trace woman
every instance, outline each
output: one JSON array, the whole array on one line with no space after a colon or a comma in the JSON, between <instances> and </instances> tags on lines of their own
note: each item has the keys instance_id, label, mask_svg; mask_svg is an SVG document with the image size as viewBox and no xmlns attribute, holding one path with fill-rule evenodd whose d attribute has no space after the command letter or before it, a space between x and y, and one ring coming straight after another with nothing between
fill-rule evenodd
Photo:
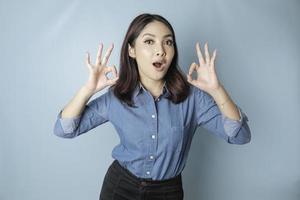
<instances>
[{"instance_id":1,"label":"woman","mask_svg":"<svg viewBox=\"0 0 300 200\"><path fill-rule=\"evenodd\" d=\"M58 136L66 138L74 138L108 121L113 124L120 138L120 143L112 150L112 156L115 160L110 166L104 178L100 195L100 199L106 200L111 199L183 199L184 194L182 184L181 173L184 168L194 133L198 125L203 127L232 144L244 144L249 142L251 138L250 130L247 124L247 117L233 101L217 78L214 64L216 56L216 50L210 56L206 42L203 55L199 43L195 44L199 63L192 63L186 78L177 64L178 56L174 30L168 21L161 16L146 13L138 16L131 22L123 43L120 58L120 76L114 66L106 66L113 49L113 43L102 59L102 53L103 45L100 43L95 64L91 63L89 54L87 53L86 63L90 74L88 80L69 103L58 115L54 129L54 133ZM107 92L87 103L92 96L108 86L110 86ZM193 80L191 76L193 71L197 71L197 79ZM108 72L113 72L113 79L105 77Z\"/></svg>"}]
</instances>

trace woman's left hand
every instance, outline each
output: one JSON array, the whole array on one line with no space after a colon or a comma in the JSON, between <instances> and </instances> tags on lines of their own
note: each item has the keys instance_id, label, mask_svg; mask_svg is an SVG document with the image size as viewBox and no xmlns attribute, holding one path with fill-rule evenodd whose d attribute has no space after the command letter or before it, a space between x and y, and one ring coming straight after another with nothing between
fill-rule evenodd
<instances>
[{"instance_id":1,"label":"woman's left hand","mask_svg":"<svg viewBox=\"0 0 300 200\"><path fill-rule=\"evenodd\" d=\"M191 84L205 91L210 94L215 91L221 86L217 77L214 64L216 56L216 50L214 50L212 57L210 57L208 49L208 45L206 41L205 46L205 60L203 57L200 49L200 45L197 41L196 46L196 50L199 61L199 65L194 62L193 62L190 67L189 72L187 75L187 81ZM193 80L192 78L192 74L194 70L197 72L197 79Z\"/></svg>"}]
</instances>

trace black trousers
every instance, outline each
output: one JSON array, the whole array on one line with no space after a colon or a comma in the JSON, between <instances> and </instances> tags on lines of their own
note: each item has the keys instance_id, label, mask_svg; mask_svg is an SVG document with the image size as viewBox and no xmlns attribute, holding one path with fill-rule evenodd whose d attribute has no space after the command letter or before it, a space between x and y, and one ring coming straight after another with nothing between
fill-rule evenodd
<instances>
[{"instance_id":1,"label":"black trousers","mask_svg":"<svg viewBox=\"0 0 300 200\"><path fill-rule=\"evenodd\" d=\"M183 191L181 174L173 178L165 180L156 180L140 178L131 173L131 172L119 164L119 162L115 159L108 169L103 181L102 187L99 199L102 200L183 200L184 193Z\"/></svg>"}]
</instances>

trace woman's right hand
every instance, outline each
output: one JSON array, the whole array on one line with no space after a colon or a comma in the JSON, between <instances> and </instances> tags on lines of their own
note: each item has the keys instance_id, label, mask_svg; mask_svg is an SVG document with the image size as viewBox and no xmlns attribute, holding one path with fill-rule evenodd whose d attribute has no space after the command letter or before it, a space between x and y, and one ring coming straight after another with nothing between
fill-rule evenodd
<instances>
[{"instance_id":1,"label":"woman's right hand","mask_svg":"<svg viewBox=\"0 0 300 200\"><path fill-rule=\"evenodd\" d=\"M103 44L101 43L100 43L97 55L95 64L91 64L90 60L90 56L88 52L87 51L86 58L86 64L89 70L89 76L88 80L84 86L87 90L94 94L108 86L114 85L118 79L118 73L116 69L115 65L111 66L106 66L114 46L113 42L107 51L103 59L101 59L102 55ZM110 79L105 75L110 72L112 72L114 77Z\"/></svg>"}]
</instances>

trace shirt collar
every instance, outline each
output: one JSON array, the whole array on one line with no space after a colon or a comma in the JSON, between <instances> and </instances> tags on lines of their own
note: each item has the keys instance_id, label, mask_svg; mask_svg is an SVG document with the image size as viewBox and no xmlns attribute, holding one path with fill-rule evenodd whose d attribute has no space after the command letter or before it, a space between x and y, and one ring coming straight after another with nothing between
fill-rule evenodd
<instances>
[{"instance_id":1,"label":"shirt collar","mask_svg":"<svg viewBox=\"0 0 300 200\"><path fill-rule=\"evenodd\" d=\"M135 89L133 94L135 98L143 89L145 93L146 92L149 91L144 87L140 81L139 82ZM166 84L166 82L165 80L163 87L163 89L162 96L167 95L165 94L169 93L169 89L168 91Z\"/></svg>"}]
</instances>

